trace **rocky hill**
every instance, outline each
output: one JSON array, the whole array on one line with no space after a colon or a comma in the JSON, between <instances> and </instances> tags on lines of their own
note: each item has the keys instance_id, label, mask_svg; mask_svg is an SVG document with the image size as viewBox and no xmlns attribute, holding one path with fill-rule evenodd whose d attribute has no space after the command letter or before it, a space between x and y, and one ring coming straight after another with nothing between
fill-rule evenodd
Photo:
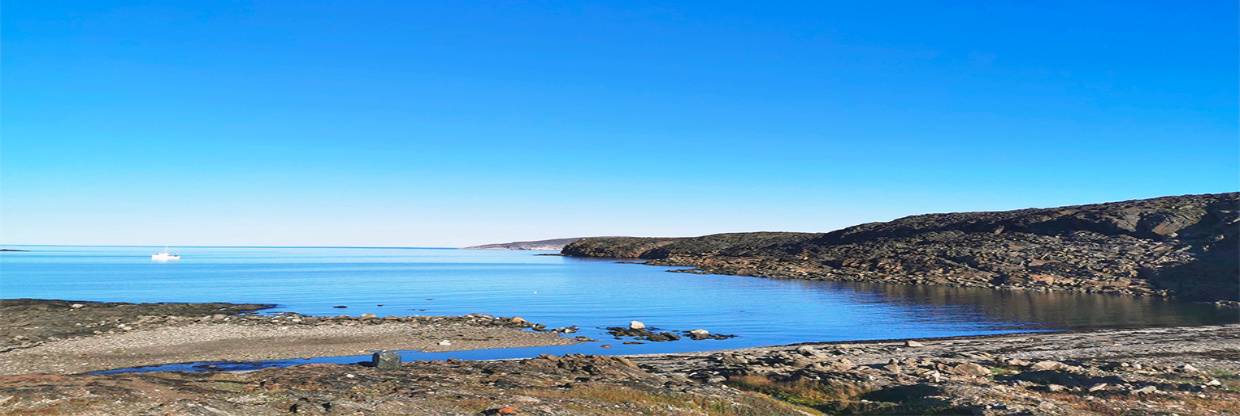
<instances>
[{"instance_id":1,"label":"rocky hill","mask_svg":"<svg viewBox=\"0 0 1240 416\"><path fill-rule=\"evenodd\" d=\"M567 245L582 238L569 238L553 239L533 241L526 241L505 243L491 244L467 247L464 249L486 249L509 250L561 250Z\"/></svg>"},{"instance_id":2,"label":"rocky hill","mask_svg":"<svg viewBox=\"0 0 1240 416\"><path fill-rule=\"evenodd\" d=\"M699 272L787 278L1002 287L1025 287L1107 293L1170 295L1192 299L1240 299L1240 235L1240 193L1179 196L1044 209L916 215L888 222L864 224L826 233L792 233L770 232L721 234L690 238L656 238L610 237L582 239L566 246L561 253L571 256L644 259L654 264L695 266Z\"/></svg>"}]
</instances>

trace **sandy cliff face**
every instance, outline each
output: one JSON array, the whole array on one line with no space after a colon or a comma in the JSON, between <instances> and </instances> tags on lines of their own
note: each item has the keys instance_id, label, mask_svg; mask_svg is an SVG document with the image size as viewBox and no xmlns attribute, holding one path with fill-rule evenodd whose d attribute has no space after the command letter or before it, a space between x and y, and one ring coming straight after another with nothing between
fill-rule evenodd
<instances>
[{"instance_id":1,"label":"sandy cliff face","mask_svg":"<svg viewBox=\"0 0 1240 416\"><path fill-rule=\"evenodd\" d=\"M972 286L1027 287L1107 293L1171 295L1194 299L1240 299L1240 246L1240 193L1161 197L1141 200L1042 209L918 215L881 223L864 224L828 233L750 233L722 234L691 238L589 238L565 246L564 255L645 259L657 264L692 265L705 272L788 278L866 281Z\"/></svg>"}]
</instances>

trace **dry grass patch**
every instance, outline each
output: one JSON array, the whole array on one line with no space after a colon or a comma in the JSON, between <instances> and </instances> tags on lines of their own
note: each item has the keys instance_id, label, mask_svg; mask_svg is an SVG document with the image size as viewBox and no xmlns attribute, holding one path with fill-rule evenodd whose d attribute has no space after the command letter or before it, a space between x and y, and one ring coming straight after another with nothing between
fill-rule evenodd
<instances>
[{"instance_id":1,"label":"dry grass patch","mask_svg":"<svg viewBox=\"0 0 1240 416\"><path fill-rule=\"evenodd\" d=\"M853 402L866 391L863 387L852 383L839 383L827 384L810 381L778 382L764 376L754 375L749 375L730 378L728 383L738 388L764 394L787 403L819 409L834 409L844 407Z\"/></svg>"}]
</instances>

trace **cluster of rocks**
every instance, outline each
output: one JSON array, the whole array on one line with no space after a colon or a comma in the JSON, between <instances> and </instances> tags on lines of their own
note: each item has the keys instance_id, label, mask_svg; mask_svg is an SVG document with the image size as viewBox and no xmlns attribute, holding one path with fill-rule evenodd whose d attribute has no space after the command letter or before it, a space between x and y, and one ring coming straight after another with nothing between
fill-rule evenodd
<instances>
[{"instance_id":1,"label":"cluster of rocks","mask_svg":"<svg viewBox=\"0 0 1240 416\"><path fill-rule=\"evenodd\" d=\"M769 391L783 385L792 391L809 386L838 395L822 409L832 412L883 413L917 413L946 408L979 414L1074 414L1106 408L1108 412L1125 413L1122 409L1136 409L1153 413L1205 413L1193 406L1240 410L1240 325L1220 327L1020 336L947 340L818 345L754 349L665 359L653 358L638 361L651 372L681 374L693 381Z\"/></svg>"},{"instance_id":2,"label":"cluster of rocks","mask_svg":"<svg viewBox=\"0 0 1240 416\"><path fill-rule=\"evenodd\" d=\"M538 323L532 323L520 317L513 317L509 318L500 318L505 319L515 327L524 328L528 328L540 332L548 332L562 334L570 334L578 332L579 328L578 326L573 325L555 328L549 328L545 325ZM492 318L490 315L479 314L478 316L485 318Z\"/></svg>"},{"instance_id":3,"label":"cluster of rocks","mask_svg":"<svg viewBox=\"0 0 1240 416\"><path fill-rule=\"evenodd\" d=\"M583 239L566 246L562 254L573 256L646 259L651 264L693 266L696 272L785 278L1073 291L1097 293L1168 296L1202 299L1240 300L1240 244L1240 193L1170 197L1092 205L1010 211L920 215L883 223L864 224L829 233L736 233L681 239L613 237Z\"/></svg>"},{"instance_id":4,"label":"cluster of rocks","mask_svg":"<svg viewBox=\"0 0 1240 416\"><path fill-rule=\"evenodd\" d=\"M677 341L684 337L694 340L704 340L711 339L720 340L736 337L733 335L713 334L704 329L696 329L684 331L680 334L669 331L660 331L655 328L647 328L643 322L639 321L631 321L628 327L610 327L606 328L609 334L619 340L626 337L636 339L654 342L658 342ZM640 342L630 341L628 343L638 343Z\"/></svg>"}]
</instances>

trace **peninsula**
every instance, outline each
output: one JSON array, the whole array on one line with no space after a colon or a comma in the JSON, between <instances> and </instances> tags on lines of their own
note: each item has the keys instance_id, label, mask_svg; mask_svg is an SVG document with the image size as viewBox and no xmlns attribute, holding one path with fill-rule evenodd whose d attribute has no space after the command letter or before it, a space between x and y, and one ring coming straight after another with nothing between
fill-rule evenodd
<instances>
[{"instance_id":1,"label":"peninsula","mask_svg":"<svg viewBox=\"0 0 1240 416\"><path fill-rule=\"evenodd\" d=\"M765 232L719 234L688 238L603 237L582 239L566 246L561 253L568 256L640 259L652 264L696 267L693 272L785 278L1061 290L1115 294L1173 296L1185 299L1237 301L1240 297L1238 234L1240 230L1240 193L1228 193L1179 196L1052 208L917 215L886 222L864 224L826 233Z\"/></svg>"}]
</instances>

